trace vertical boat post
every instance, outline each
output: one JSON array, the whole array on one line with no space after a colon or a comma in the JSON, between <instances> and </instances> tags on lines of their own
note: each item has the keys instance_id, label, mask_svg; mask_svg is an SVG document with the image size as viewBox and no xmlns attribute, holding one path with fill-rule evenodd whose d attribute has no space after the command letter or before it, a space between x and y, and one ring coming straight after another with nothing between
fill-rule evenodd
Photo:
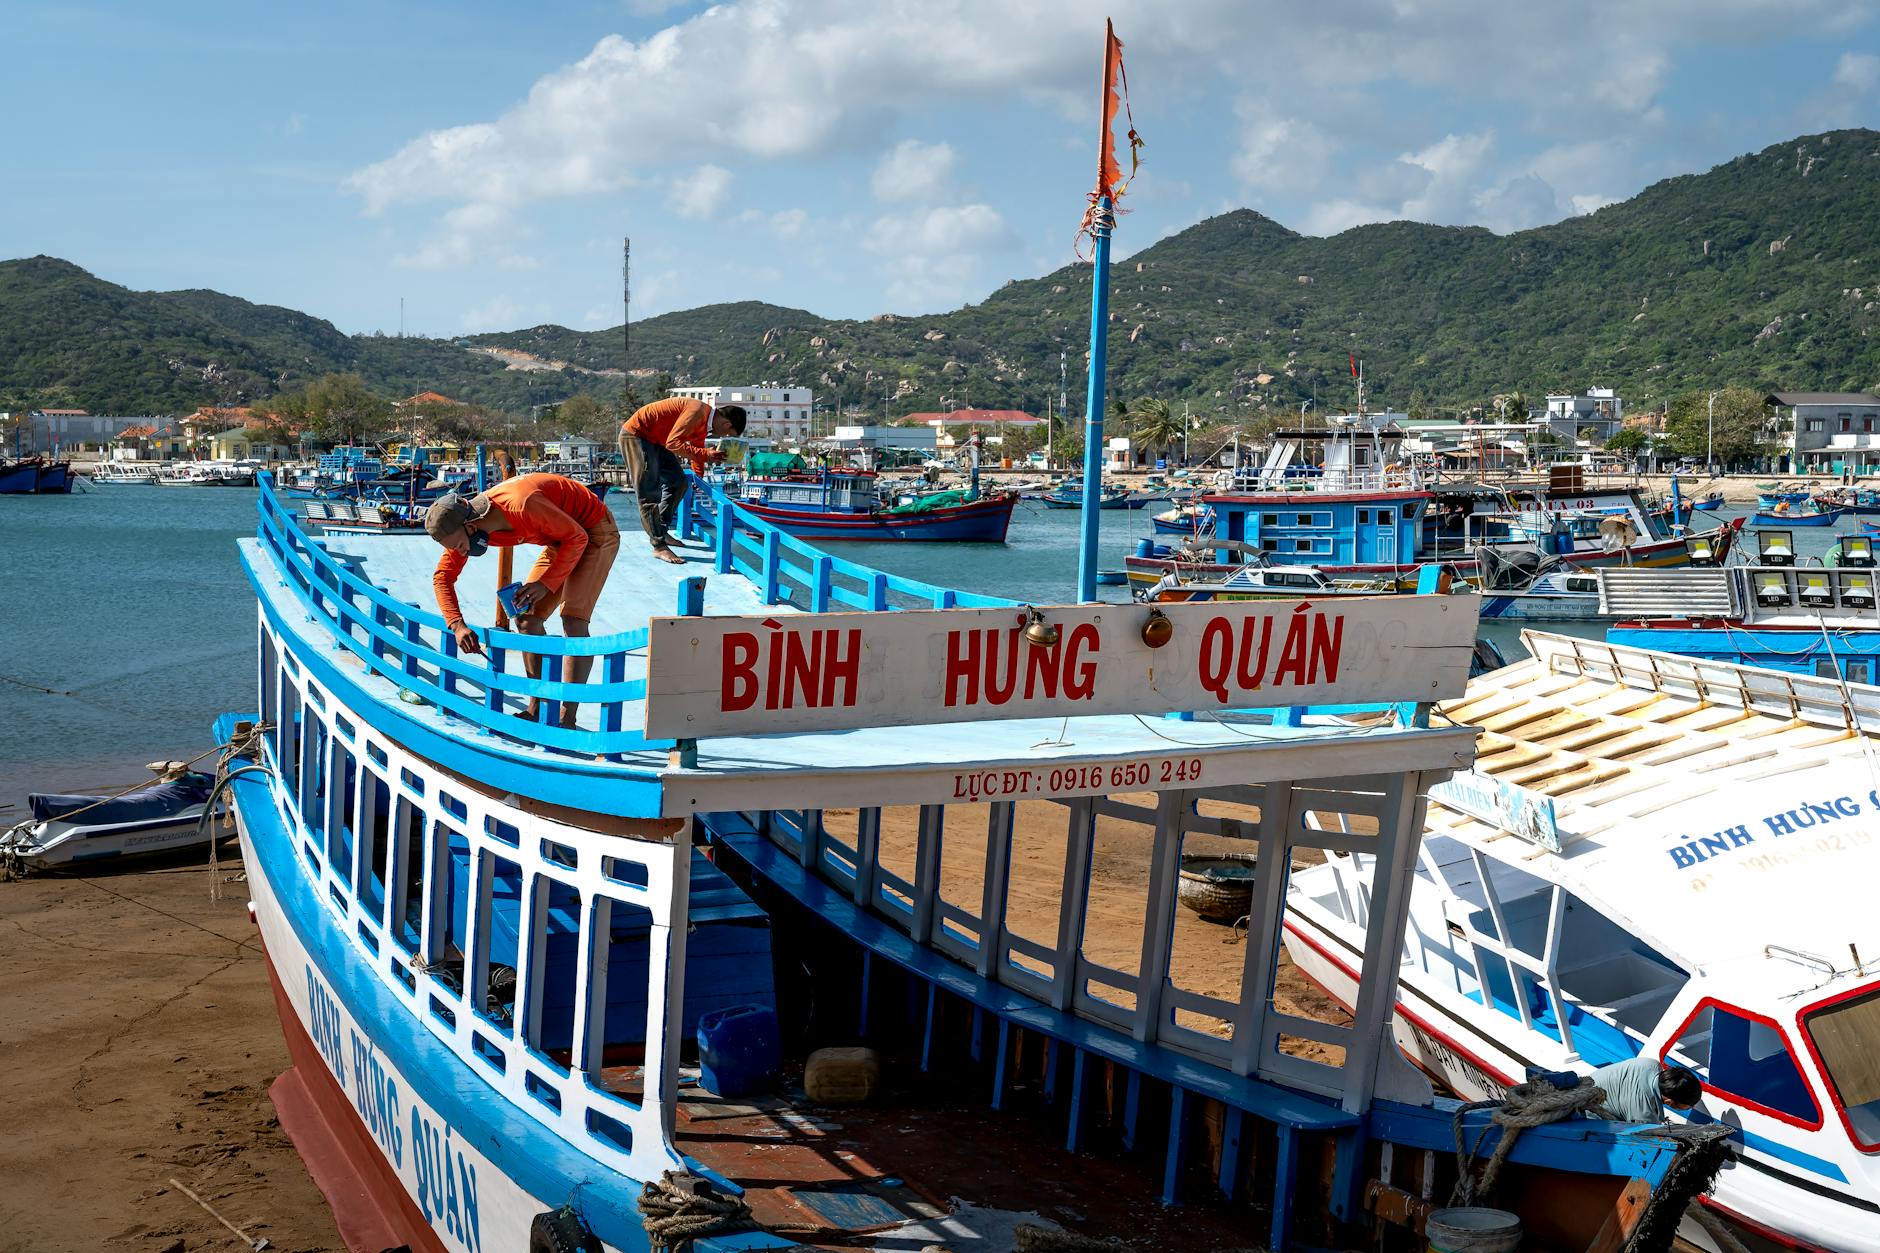
<instances>
[{"instance_id":1,"label":"vertical boat post","mask_svg":"<svg viewBox=\"0 0 1880 1253\"><path fill-rule=\"evenodd\" d=\"M1108 310L1108 273L1111 233L1114 220L1113 203L1106 193L1098 198L1090 221L1094 243L1091 333L1086 402L1082 509L1079 558L1079 601L1095 602L1101 496L1103 416ZM1105 140L1108 136L1108 117L1106 113Z\"/></svg>"},{"instance_id":2,"label":"vertical boat post","mask_svg":"<svg viewBox=\"0 0 1880 1253\"><path fill-rule=\"evenodd\" d=\"M1101 95L1098 175L1078 236L1088 233L1093 241L1092 314L1086 405L1083 492L1079 564L1079 600L1095 602L1097 571L1102 465L1102 433L1108 314L1108 276L1111 236L1115 223L1116 207L1137 167L1137 150L1141 145L1128 110L1126 74L1113 24L1107 20ZM1114 130L1119 104L1127 122L1131 169L1125 177L1116 155Z\"/></svg>"}]
</instances>

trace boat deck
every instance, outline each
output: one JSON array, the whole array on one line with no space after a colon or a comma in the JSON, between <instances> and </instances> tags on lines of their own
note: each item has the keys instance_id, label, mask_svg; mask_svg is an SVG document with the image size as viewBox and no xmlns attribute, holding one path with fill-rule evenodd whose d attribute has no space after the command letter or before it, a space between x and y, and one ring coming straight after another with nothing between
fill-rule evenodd
<instances>
[{"instance_id":1,"label":"boat deck","mask_svg":"<svg viewBox=\"0 0 1880 1253\"><path fill-rule=\"evenodd\" d=\"M1003 720L716 738L698 742L696 764L674 766L669 742L604 755L559 748L492 731L417 695L443 683L442 668L418 651L406 663L412 682L401 684L336 645L330 608L317 617L302 589L275 574L275 556L265 540L242 540L243 554L266 613L333 661L327 682L350 682L362 692L378 722L423 756L496 787L603 813L676 816L703 810L809 807L866 801L889 777L908 788L911 774L938 799L985 771L1202 756L1243 784L1278 778L1320 777L1372 768L1389 742L1393 768L1449 768L1467 760L1473 733L1453 728L1405 728L1384 720L1364 728L1336 716L1305 717L1283 726L1265 714L1209 715L1189 720L1128 714ZM650 617L674 614L686 579L703 579L703 612L714 615L783 615L803 612L788 603L765 605L760 588L740 573L717 576L707 550L691 546L682 566L658 561L629 533L597 606L591 629L596 637L643 628ZM434 614L431 580L440 548L426 536L341 536L313 540L336 562L399 602ZM495 602L496 561L470 561L456 587L473 626L490 620ZM629 731L644 724L644 700L619 702L619 725ZM606 712L601 704L581 704L577 715L582 731L599 733ZM619 679L644 679L646 650L628 649ZM519 714L522 701L501 696L505 713Z\"/></svg>"}]
</instances>

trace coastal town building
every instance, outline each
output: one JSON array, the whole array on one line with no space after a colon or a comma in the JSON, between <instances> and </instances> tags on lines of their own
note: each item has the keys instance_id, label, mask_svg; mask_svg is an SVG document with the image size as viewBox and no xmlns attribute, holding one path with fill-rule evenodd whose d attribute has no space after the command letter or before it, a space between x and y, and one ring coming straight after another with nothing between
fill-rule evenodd
<instances>
[{"instance_id":1,"label":"coastal town building","mask_svg":"<svg viewBox=\"0 0 1880 1253\"><path fill-rule=\"evenodd\" d=\"M26 413L0 415L0 430L5 436L5 453L11 455L17 449L20 455L71 453L105 448L127 427L156 421L148 416L116 416L94 415L83 409L51 408L32 410Z\"/></svg>"},{"instance_id":2,"label":"coastal town building","mask_svg":"<svg viewBox=\"0 0 1880 1253\"><path fill-rule=\"evenodd\" d=\"M1624 411L1623 401L1612 388L1591 387L1583 393L1548 394L1544 421L1552 434L1564 443L1576 444L1583 440L1596 444L1603 443L1618 431L1623 423Z\"/></svg>"},{"instance_id":3,"label":"coastal town building","mask_svg":"<svg viewBox=\"0 0 1880 1253\"><path fill-rule=\"evenodd\" d=\"M602 446L600 441L581 435L565 435L543 441L543 453L548 459L581 463L592 463L598 459Z\"/></svg>"},{"instance_id":4,"label":"coastal town building","mask_svg":"<svg viewBox=\"0 0 1880 1253\"><path fill-rule=\"evenodd\" d=\"M207 441L209 456L216 460L260 460L265 461L286 460L294 457L294 450L288 446L270 441L264 433L247 426L237 426L210 435Z\"/></svg>"},{"instance_id":5,"label":"coastal town building","mask_svg":"<svg viewBox=\"0 0 1880 1253\"><path fill-rule=\"evenodd\" d=\"M1774 409L1787 464L1783 468L1792 473L1866 474L1880 471L1880 396L1865 392L1775 392L1764 399Z\"/></svg>"},{"instance_id":6,"label":"coastal town building","mask_svg":"<svg viewBox=\"0 0 1880 1253\"><path fill-rule=\"evenodd\" d=\"M714 407L729 403L743 407L747 415L746 435L770 439L782 444L800 443L810 437L813 394L809 388L771 382L748 385L723 385L675 387L667 395L700 400Z\"/></svg>"}]
</instances>

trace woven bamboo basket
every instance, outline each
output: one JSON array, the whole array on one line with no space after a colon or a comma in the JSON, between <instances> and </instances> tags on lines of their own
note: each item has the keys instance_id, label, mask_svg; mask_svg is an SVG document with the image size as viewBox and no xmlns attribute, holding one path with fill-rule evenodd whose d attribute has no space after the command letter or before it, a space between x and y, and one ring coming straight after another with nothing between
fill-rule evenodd
<instances>
[{"instance_id":1,"label":"woven bamboo basket","mask_svg":"<svg viewBox=\"0 0 1880 1253\"><path fill-rule=\"evenodd\" d=\"M1178 898L1181 903L1207 921L1229 925L1250 912L1256 855L1249 853L1221 855L1182 855Z\"/></svg>"}]
</instances>

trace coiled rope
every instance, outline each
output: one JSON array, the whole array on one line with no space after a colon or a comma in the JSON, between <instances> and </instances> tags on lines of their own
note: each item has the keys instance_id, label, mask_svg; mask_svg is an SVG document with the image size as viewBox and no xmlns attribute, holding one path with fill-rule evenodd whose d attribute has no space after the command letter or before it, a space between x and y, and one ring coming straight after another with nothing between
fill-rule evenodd
<instances>
[{"instance_id":1,"label":"coiled rope","mask_svg":"<svg viewBox=\"0 0 1880 1253\"><path fill-rule=\"evenodd\" d=\"M720 1195L706 1179L685 1172L663 1172L660 1180L645 1182L639 1203L644 1226L652 1250L677 1250L684 1253L698 1237L736 1230L751 1223L750 1209L741 1198Z\"/></svg>"},{"instance_id":2,"label":"coiled rope","mask_svg":"<svg viewBox=\"0 0 1880 1253\"><path fill-rule=\"evenodd\" d=\"M1501 1099L1467 1103L1458 1108L1452 1121L1457 1148L1458 1178L1449 1203L1453 1206L1470 1206L1486 1200L1492 1192L1501 1169L1522 1130L1556 1122L1578 1114L1612 1117L1605 1105L1607 1094L1584 1075L1577 1087L1561 1089L1543 1080L1522 1083L1507 1090ZM1481 1128L1472 1147L1466 1147L1464 1120L1469 1113L1484 1109L1493 1110L1490 1121ZM1478 1180L1473 1170L1486 1136L1496 1126L1502 1133Z\"/></svg>"}]
</instances>

